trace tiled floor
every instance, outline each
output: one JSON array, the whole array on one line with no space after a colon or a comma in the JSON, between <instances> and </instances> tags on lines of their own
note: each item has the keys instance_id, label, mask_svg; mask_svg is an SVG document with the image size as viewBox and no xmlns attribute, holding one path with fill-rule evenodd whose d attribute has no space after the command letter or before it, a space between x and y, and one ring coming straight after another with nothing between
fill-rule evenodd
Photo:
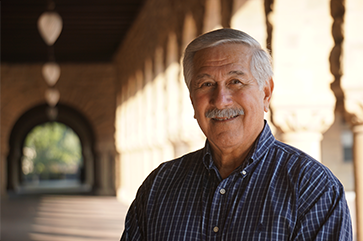
<instances>
[{"instance_id":1,"label":"tiled floor","mask_svg":"<svg viewBox=\"0 0 363 241\"><path fill-rule=\"evenodd\" d=\"M104 241L119 240L124 227L124 218L127 211L127 207L117 201L115 197L90 196L74 195L22 195L5 198L1 200L1 241L92 241L90 240Z\"/></svg>"}]
</instances>

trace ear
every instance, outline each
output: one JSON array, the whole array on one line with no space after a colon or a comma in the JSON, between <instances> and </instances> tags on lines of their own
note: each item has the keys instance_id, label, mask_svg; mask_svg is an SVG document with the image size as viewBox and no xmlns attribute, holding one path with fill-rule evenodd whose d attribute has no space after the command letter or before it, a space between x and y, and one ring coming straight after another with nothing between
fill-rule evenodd
<instances>
[{"instance_id":1,"label":"ear","mask_svg":"<svg viewBox=\"0 0 363 241\"><path fill-rule=\"evenodd\" d=\"M271 98L274 87L274 82L272 78L270 78L265 84L264 88L263 86L264 98L264 111L267 112L268 112L269 108L269 105Z\"/></svg>"}]
</instances>

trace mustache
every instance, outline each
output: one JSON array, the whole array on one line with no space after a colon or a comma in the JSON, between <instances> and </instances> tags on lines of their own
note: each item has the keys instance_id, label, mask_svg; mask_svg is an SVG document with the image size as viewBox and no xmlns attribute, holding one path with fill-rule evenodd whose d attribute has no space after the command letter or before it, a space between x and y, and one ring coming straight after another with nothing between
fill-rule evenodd
<instances>
[{"instance_id":1,"label":"mustache","mask_svg":"<svg viewBox=\"0 0 363 241\"><path fill-rule=\"evenodd\" d=\"M210 110L209 110L205 113L205 117L208 118L224 118L233 117L239 115L244 115L244 110L241 108L237 108L219 109L215 108Z\"/></svg>"}]
</instances>

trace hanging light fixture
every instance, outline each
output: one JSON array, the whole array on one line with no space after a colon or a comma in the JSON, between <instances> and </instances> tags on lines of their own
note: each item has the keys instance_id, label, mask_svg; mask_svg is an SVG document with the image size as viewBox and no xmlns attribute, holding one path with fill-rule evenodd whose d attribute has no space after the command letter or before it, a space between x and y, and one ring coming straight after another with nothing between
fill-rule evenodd
<instances>
[{"instance_id":1,"label":"hanging light fixture","mask_svg":"<svg viewBox=\"0 0 363 241\"><path fill-rule=\"evenodd\" d=\"M38 32L39 30L41 36L45 42L48 46L52 46L58 38L59 37L62 30L63 24L63 22L61 16L56 12L52 11L49 11L45 12L39 17L38 22Z\"/></svg>"},{"instance_id":2,"label":"hanging light fixture","mask_svg":"<svg viewBox=\"0 0 363 241\"><path fill-rule=\"evenodd\" d=\"M48 117L51 121L55 121L58 115L58 111L57 108L48 108L46 111L46 113Z\"/></svg>"},{"instance_id":3,"label":"hanging light fixture","mask_svg":"<svg viewBox=\"0 0 363 241\"><path fill-rule=\"evenodd\" d=\"M60 94L58 90L54 88L48 88L45 93L45 98L47 102L50 107L55 107L59 100L60 96Z\"/></svg>"},{"instance_id":4,"label":"hanging light fixture","mask_svg":"<svg viewBox=\"0 0 363 241\"><path fill-rule=\"evenodd\" d=\"M54 51L49 51L48 54L49 61L43 65L42 72L44 78L49 87L45 93L45 99L49 106L47 113L50 120L56 120L58 113L56 106L59 101L60 97L60 92L53 87L57 82L60 76L60 67L54 60ZM52 0L48 0L48 9L49 10L40 15L37 24L39 33L44 41L48 46L48 47L52 47L59 37L62 31L63 26L63 22L61 17L58 13L54 11L55 4Z\"/></svg>"},{"instance_id":5,"label":"hanging light fixture","mask_svg":"<svg viewBox=\"0 0 363 241\"><path fill-rule=\"evenodd\" d=\"M44 64L42 69L42 73L45 80L50 87L54 86L58 80L60 76L60 67L57 63L53 62L49 62L45 64Z\"/></svg>"}]
</instances>

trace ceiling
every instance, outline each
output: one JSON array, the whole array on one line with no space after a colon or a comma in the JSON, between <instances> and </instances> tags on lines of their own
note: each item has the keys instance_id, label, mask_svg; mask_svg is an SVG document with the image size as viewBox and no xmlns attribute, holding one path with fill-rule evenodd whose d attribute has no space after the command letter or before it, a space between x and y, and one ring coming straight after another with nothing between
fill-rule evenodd
<instances>
[{"instance_id":1,"label":"ceiling","mask_svg":"<svg viewBox=\"0 0 363 241\"><path fill-rule=\"evenodd\" d=\"M40 35L37 28L37 22L40 15L48 9L48 0L2 0L1 5L1 62L24 63L45 62L49 60L49 53L54 52L56 62L107 62L112 60L113 55L136 17L145 0L53 0L55 4L55 10L62 17L63 23L63 29L58 39L52 47L48 47L43 40Z\"/></svg>"}]
</instances>

